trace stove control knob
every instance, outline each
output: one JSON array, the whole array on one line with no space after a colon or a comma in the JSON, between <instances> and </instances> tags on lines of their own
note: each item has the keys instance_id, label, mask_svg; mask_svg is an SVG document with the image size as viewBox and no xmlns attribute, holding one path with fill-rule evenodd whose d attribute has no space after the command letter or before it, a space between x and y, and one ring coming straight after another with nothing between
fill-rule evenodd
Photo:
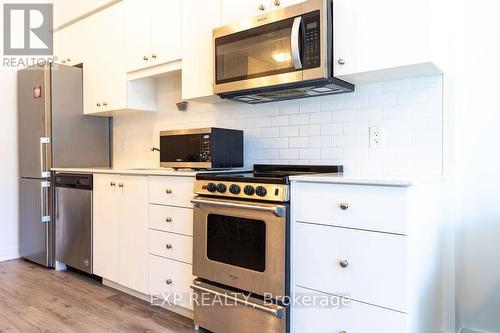
<instances>
[{"instance_id":1,"label":"stove control knob","mask_svg":"<svg viewBox=\"0 0 500 333\"><path fill-rule=\"evenodd\" d=\"M220 182L217 186L217 192L222 193L226 192L227 188L226 185L225 185L221 183Z\"/></svg>"},{"instance_id":2,"label":"stove control knob","mask_svg":"<svg viewBox=\"0 0 500 333\"><path fill-rule=\"evenodd\" d=\"M232 184L229 189L230 193L235 194L235 195L240 193L241 191L241 190L240 186L236 185L237 184Z\"/></svg>"},{"instance_id":3,"label":"stove control knob","mask_svg":"<svg viewBox=\"0 0 500 333\"><path fill-rule=\"evenodd\" d=\"M208 183L206 187L206 189L210 192L214 192L218 189L217 188L216 184L212 183Z\"/></svg>"},{"instance_id":4,"label":"stove control knob","mask_svg":"<svg viewBox=\"0 0 500 333\"><path fill-rule=\"evenodd\" d=\"M255 192L255 190L253 186L249 185L248 185L244 187L244 193L247 195L253 195Z\"/></svg>"},{"instance_id":5,"label":"stove control knob","mask_svg":"<svg viewBox=\"0 0 500 333\"><path fill-rule=\"evenodd\" d=\"M267 193L267 192L266 188L262 186L257 186L259 187L256 187L255 191L258 196L262 197L266 195Z\"/></svg>"}]
</instances>

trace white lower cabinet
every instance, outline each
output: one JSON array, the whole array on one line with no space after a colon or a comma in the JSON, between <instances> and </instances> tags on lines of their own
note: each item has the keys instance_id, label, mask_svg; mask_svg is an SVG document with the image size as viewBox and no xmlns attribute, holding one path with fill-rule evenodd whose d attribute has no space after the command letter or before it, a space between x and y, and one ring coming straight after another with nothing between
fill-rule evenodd
<instances>
[{"instance_id":1,"label":"white lower cabinet","mask_svg":"<svg viewBox=\"0 0 500 333\"><path fill-rule=\"evenodd\" d=\"M318 303L322 301L330 305L324 306L297 307L292 314L295 324L294 331L299 333L316 333L320 332L329 333L337 333L341 332L352 333L399 333L406 332L406 314L355 301L342 300L331 295L317 292L298 287L294 290L298 297L308 297ZM336 305L342 304L343 301L345 305Z\"/></svg>"},{"instance_id":2,"label":"white lower cabinet","mask_svg":"<svg viewBox=\"0 0 500 333\"><path fill-rule=\"evenodd\" d=\"M149 255L149 293L152 297L166 301L165 305L175 305L192 310L193 308L190 299L190 295L191 291L190 286L194 279L192 272L192 265L185 263L152 255Z\"/></svg>"},{"instance_id":3,"label":"white lower cabinet","mask_svg":"<svg viewBox=\"0 0 500 333\"><path fill-rule=\"evenodd\" d=\"M384 186L310 182L292 182L292 240L292 293L299 301L292 304L292 332L403 333L439 332L442 328L442 257L440 193L440 182L410 186ZM315 296L327 296L328 304L299 302L305 296ZM339 298L350 300L350 304L341 308L334 306Z\"/></svg>"},{"instance_id":4,"label":"white lower cabinet","mask_svg":"<svg viewBox=\"0 0 500 333\"><path fill-rule=\"evenodd\" d=\"M190 201L193 196L194 177L176 176L130 176L107 174L94 174L94 216L93 245L94 274L137 292L154 297L156 305L175 305L192 311L190 301L190 285L194 279L192 275L193 211ZM173 312L176 308L169 307ZM186 316L186 312L179 311Z\"/></svg>"},{"instance_id":5,"label":"white lower cabinet","mask_svg":"<svg viewBox=\"0 0 500 333\"><path fill-rule=\"evenodd\" d=\"M94 274L133 290L146 294L148 290L148 281L147 277L148 267L147 261L148 251L148 177L142 176L103 175L97 173L94 177L93 222L93 268Z\"/></svg>"}]
</instances>

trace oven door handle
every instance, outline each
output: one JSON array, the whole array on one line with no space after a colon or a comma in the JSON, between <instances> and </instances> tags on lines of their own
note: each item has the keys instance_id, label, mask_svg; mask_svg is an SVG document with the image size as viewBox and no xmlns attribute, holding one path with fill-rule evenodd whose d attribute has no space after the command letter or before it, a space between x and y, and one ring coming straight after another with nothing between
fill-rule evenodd
<instances>
[{"instance_id":1,"label":"oven door handle","mask_svg":"<svg viewBox=\"0 0 500 333\"><path fill-rule=\"evenodd\" d=\"M239 203L212 201L197 199L195 198L190 201L197 207L203 205L207 205L223 207L232 208L238 208L271 213L278 217L283 217L285 213L285 208L280 206L271 206L271 207L255 205L251 205Z\"/></svg>"},{"instance_id":2,"label":"oven door handle","mask_svg":"<svg viewBox=\"0 0 500 333\"><path fill-rule=\"evenodd\" d=\"M224 298L236 303L249 307L260 310L279 318L283 317L283 311L280 309L274 309L267 307L232 296L213 290L194 284L191 284L191 288L194 290L211 294L215 296Z\"/></svg>"},{"instance_id":3,"label":"oven door handle","mask_svg":"<svg viewBox=\"0 0 500 333\"><path fill-rule=\"evenodd\" d=\"M302 16L299 16L294 19L291 32L291 53L293 64L295 69L298 70L302 69L303 67L301 60L300 49L300 29L302 20Z\"/></svg>"}]
</instances>

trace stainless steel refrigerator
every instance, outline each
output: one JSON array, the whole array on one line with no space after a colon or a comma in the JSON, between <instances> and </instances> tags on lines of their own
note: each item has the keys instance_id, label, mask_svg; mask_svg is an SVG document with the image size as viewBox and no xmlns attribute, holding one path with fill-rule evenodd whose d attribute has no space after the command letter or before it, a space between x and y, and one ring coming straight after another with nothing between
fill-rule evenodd
<instances>
[{"instance_id":1,"label":"stainless steel refrigerator","mask_svg":"<svg viewBox=\"0 0 500 333\"><path fill-rule=\"evenodd\" d=\"M20 256L47 267L53 267L55 262L54 189L51 168L58 167L91 167L110 166L111 156L110 144L111 130L109 117L83 116L83 79L82 68L73 67L56 64L49 64L44 67L29 67L18 72L18 123L19 165L19 194Z\"/></svg>"}]
</instances>

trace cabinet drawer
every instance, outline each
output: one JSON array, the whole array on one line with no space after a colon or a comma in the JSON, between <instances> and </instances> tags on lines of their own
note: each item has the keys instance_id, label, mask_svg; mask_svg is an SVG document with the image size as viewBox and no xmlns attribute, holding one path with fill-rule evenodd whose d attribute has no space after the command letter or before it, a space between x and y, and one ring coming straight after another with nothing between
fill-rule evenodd
<instances>
[{"instance_id":1,"label":"cabinet drawer","mask_svg":"<svg viewBox=\"0 0 500 333\"><path fill-rule=\"evenodd\" d=\"M182 177L160 176L149 177L149 199L150 203L175 206L192 208L191 200L194 196L194 177Z\"/></svg>"},{"instance_id":2,"label":"cabinet drawer","mask_svg":"<svg viewBox=\"0 0 500 333\"><path fill-rule=\"evenodd\" d=\"M403 313L382 308L358 302L353 301L345 308L339 308L334 306L328 307L298 306L293 309L293 332L298 333L308 333L327 332L336 333L340 332L357 333L399 333L406 332L407 315ZM330 300L331 296L296 287L295 291L297 296L315 297L317 299L321 299L325 297Z\"/></svg>"},{"instance_id":3,"label":"cabinet drawer","mask_svg":"<svg viewBox=\"0 0 500 333\"><path fill-rule=\"evenodd\" d=\"M406 307L406 236L395 235L325 226L295 223L295 284L304 287L332 294L349 297L356 300L404 312Z\"/></svg>"},{"instance_id":4,"label":"cabinet drawer","mask_svg":"<svg viewBox=\"0 0 500 333\"><path fill-rule=\"evenodd\" d=\"M293 186L296 219L300 221L370 230L389 232L393 233L406 234L406 189L397 187L325 184L309 183L298 183Z\"/></svg>"},{"instance_id":5,"label":"cabinet drawer","mask_svg":"<svg viewBox=\"0 0 500 333\"><path fill-rule=\"evenodd\" d=\"M192 272L192 265L183 263L176 261L159 257L153 255L149 255L149 294L156 298L165 300L172 304L184 307L192 310L192 306L190 302L190 286L194 279Z\"/></svg>"},{"instance_id":6,"label":"cabinet drawer","mask_svg":"<svg viewBox=\"0 0 500 333\"><path fill-rule=\"evenodd\" d=\"M189 208L184 208L169 206L165 206L150 204L149 207L149 228L192 236L193 232L193 209Z\"/></svg>"},{"instance_id":7,"label":"cabinet drawer","mask_svg":"<svg viewBox=\"0 0 500 333\"><path fill-rule=\"evenodd\" d=\"M152 254L180 261L192 264L192 248L193 246L192 237L172 233L153 230L149 230L149 253Z\"/></svg>"}]
</instances>

